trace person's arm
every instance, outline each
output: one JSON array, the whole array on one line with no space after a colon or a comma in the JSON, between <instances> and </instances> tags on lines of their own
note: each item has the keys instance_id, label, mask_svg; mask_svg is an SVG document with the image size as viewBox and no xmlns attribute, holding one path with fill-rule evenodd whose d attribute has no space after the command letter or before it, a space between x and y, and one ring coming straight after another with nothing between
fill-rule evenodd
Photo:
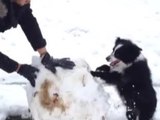
<instances>
[{"instance_id":1,"label":"person's arm","mask_svg":"<svg viewBox=\"0 0 160 120\"><path fill-rule=\"evenodd\" d=\"M22 7L26 7L23 13L19 19L18 22L20 25L27 38L31 45L34 50L36 51L40 49L45 47L46 45L46 41L43 37L39 26L35 17L33 16L32 11L30 8L30 4L28 4Z\"/></svg>"},{"instance_id":2,"label":"person's arm","mask_svg":"<svg viewBox=\"0 0 160 120\"><path fill-rule=\"evenodd\" d=\"M33 87L34 85L35 87L35 80L37 76L36 76L35 72L36 72L40 71L36 68L30 65L24 64L20 64L17 62L13 60L4 54L0 52L0 68L8 73L16 72L21 75L28 79Z\"/></svg>"},{"instance_id":3,"label":"person's arm","mask_svg":"<svg viewBox=\"0 0 160 120\"><path fill-rule=\"evenodd\" d=\"M19 65L17 62L11 59L7 56L4 54L0 52L0 68L7 72L7 73L11 73L17 70L17 69Z\"/></svg>"},{"instance_id":4,"label":"person's arm","mask_svg":"<svg viewBox=\"0 0 160 120\"><path fill-rule=\"evenodd\" d=\"M46 68L50 70L54 73L56 72L56 71L55 67L59 66L67 69L72 69L75 65L70 59L66 58L59 59L55 59L51 56L50 55L47 51L45 47L46 46L46 42L42 35L41 31L37 22L36 18L33 16L32 11L30 8L30 4L26 4L28 5L23 6L25 10L19 19L19 23L26 36L28 40L32 46L32 48L36 51L38 51L42 59L42 63Z\"/></svg>"}]
</instances>

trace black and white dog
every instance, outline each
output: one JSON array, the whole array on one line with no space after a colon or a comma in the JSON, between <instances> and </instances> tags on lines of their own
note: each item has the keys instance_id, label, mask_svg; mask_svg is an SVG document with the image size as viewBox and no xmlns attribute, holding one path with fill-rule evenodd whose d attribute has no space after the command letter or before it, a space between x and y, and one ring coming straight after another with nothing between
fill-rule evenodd
<instances>
[{"instance_id":1,"label":"black and white dog","mask_svg":"<svg viewBox=\"0 0 160 120\"><path fill-rule=\"evenodd\" d=\"M107 83L113 84L116 85L119 94L123 101L126 106L126 115L128 120L135 120L139 117L139 120L151 120L155 111L157 103L156 94L156 93L152 85L151 75L150 70L145 57L144 57L141 52L143 50L129 40L121 39L122 38L117 38L113 50L113 52L105 59L110 62L110 66L106 65L103 65L97 68L96 71L91 71L91 74L96 77L99 77Z\"/></svg>"}]
</instances>

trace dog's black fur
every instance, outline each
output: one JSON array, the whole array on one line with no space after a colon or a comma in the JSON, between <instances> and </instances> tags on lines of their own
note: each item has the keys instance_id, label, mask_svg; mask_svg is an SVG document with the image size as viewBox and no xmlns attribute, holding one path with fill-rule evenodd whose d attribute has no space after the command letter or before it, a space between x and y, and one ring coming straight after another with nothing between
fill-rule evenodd
<instances>
[{"instance_id":1,"label":"dog's black fur","mask_svg":"<svg viewBox=\"0 0 160 120\"><path fill-rule=\"evenodd\" d=\"M106 58L111 64L110 66L106 65L103 65L97 68L96 71L91 71L91 74L96 77L100 77L100 78L108 83L116 85L119 94L123 101L126 106L126 115L128 120L136 120L137 116L140 120L151 120L155 111L157 102L156 95L156 93L152 85L151 75L150 70L148 66L147 61L142 55L141 51L143 50L129 40L121 39L122 38L117 38L113 50L112 54ZM114 57L114 60L111 59Z\"/></svg>"}]
</instances>

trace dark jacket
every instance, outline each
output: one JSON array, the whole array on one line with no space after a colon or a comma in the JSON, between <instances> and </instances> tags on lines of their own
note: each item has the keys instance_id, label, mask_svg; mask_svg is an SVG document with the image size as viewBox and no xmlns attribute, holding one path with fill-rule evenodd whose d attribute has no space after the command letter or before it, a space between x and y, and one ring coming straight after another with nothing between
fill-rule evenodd
<instances>
[{"instance_id":1,"label":"dark jacket","mask_svg":"<svg viewBox=\"0 0 160 120\"><path fill-rule=\"evenodd\" d=\"M6 16L2 18L0 18L0 32L4 32L6 30L11 28L12 27L17 27L18 23L20 25L27 38L31 45L34 50L36 50L38 49L46 46L46 42L44 38L43 37L38 24L36 18L33 16L32 11L30 7L30 4L24 5L25 6L20 6L10 0L3 0L1 1L5 4L8 11ZM0 68L6 71L7 72L14 72L17 67L17 62L11 59L2 53L0 51Z\"/></svg>"},{"instance_id":2,"label":"dark jacket","mask_svg":"<svg viewBox=\"0 0 160 120\"><path fill-rule=\"evenodd\" d=\"M45 46L46 44L46 42L41 33L39 26L35 17L33 16L32 11L30 7L30 4L28 4L24 6L20 6L10 0L2 0L4 4L5 4L8 9L8 11L7 16L6 16L0 20L0 32L4 32L6 30L11 28L12 27L16 27L18 23L19 24L24 32L28 40L32 46L34 50L36 50Z\"/></svg>"}]
</instances>

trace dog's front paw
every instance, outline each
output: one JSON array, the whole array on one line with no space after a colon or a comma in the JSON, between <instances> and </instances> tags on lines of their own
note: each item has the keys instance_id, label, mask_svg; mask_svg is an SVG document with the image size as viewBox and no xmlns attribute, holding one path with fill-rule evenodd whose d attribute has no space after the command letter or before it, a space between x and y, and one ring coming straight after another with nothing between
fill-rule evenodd
<instances>
[{"instance_id":1,"label":"dog's front paw","mask_svg":"<svg viewBox=\"0 0 160 120\"><path fill-rule=\"evenodd\" d=\"M96 71L101 72L109 72L110 71L110 67L107 65L103 65L101 66L96 68Z\"/></svg>"},{"instance_id":2,"label":"dog's front paw","mask_svg":"<svg viewBox=\"0 0 160 120\"><path fill-rule=\"evenodd\" d=\"M104 73L104 72L91 71L90 72L93 77L100 77L105 74Z\"/></svg>"},{"instance_id":3,"label":"dog's front paw","mask_svg":"<svg viewBox=\"0 0 160 120\"><path fill-rule=\"evenodd\" d=\"M94 71L90 71L91 75L95 77L96 77L96 72Z\"/></svg>"}]
</instances>

